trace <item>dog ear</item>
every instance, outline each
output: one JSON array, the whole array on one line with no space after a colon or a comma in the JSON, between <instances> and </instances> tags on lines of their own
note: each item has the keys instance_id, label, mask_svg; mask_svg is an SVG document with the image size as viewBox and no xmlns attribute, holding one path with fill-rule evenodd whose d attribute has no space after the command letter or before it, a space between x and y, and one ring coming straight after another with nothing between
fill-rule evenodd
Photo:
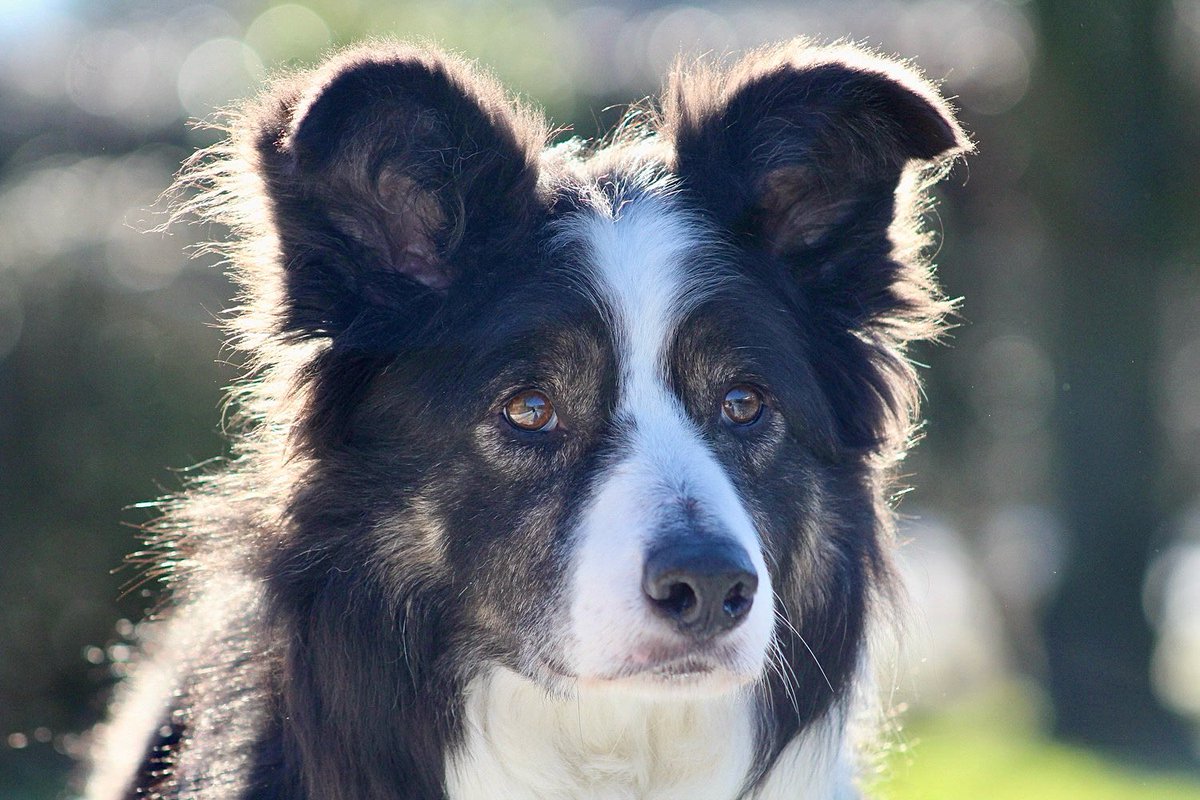
<instances>
[{"instance_id":1,"label":"dog ear","mask_svg":"<svg viewBox=\"0 0 1200 800\"><path fill-rule=\"evenodd\" d=\"M906 166L915 161L928 164L969 149L970 145L945 104L930 86L903 66L850 47L808 48L799 42L749 57L724 74L712 70L678 71L672 78L664 105L665 132L674 141L678 173L701 195L719 221L772 252L787 255L812 250L855 225L890 222L891 201Z\"/></svg>"},{"instance_id":2,"label":"dog ear","mask_svg":"<svg viewBox=\"0 0 1200 800\"><path fill-rule=\"evenodd\" d=\"M259 106L254 147L278 243L282 280L281 332L296 337L335 336L355 324L368 325L373 317L396 316L401 309L430 306L462 284L481 279L528 230L535 203L536 157L546 136L542 118L513 104L498 83L455 58L427 49L374 45L341 53L315 73L291 79Z\"/></svg>"},{"instance_id":3,"label":"dog ear","mask_svg":"<svg viewBox=\"0 0 1200 800\"><path fill-rule=\"evenodd\" d=\"M871 450L901 443L917 404L917 380L903 353L906 342L937 335L947 308L920 253L926 241L916 218L922 207L922 189L945 172L949 159L970 149L971 145L936 90L904 66L850 47L812 48L798 42L751 56L724 73L711 68L676 72L664 101L663 134L673 142L677 171L684 186L760 265L783 264L785 284L795 289L803 311L801 323L820 350L813 359L830 396L845 444Z\"/></svg>"}]
</instances>

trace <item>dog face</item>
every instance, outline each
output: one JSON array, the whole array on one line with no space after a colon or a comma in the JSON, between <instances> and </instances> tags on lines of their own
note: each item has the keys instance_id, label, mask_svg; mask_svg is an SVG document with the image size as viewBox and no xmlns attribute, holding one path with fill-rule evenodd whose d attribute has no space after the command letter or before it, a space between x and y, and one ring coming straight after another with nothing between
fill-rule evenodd
<instances>
[{"instance_id":1,"label":"dog face","mask_svg":"<svg viewBox=\"0 0 1200 800\"><path fill-rule=\"evenodd\" d=\"M734 439L761 440L771 427L762 392L744 363L734 373L705 369L694 392L676 384L671 371L690 357L679 337L683 324L727 281L737 281L718 238L700 216L683 208L670 183L660 178L659 185L622 187L632 195L598 199L585 193L578 209L563 219L558 245L578 251L590 290L602 308L615 367L616 390L605 420L611 451L589 483L572 535L566 602L569 618L560 662L565 672L589 683L628 682L657 684L684 681L718 685L755 679L761 671L773 623L771 584L757 530L735 484L727 449ZM719 356L734 355L726 345Z\"/></svg>"},{"instance_id":2,"label":"dog face","mask_svg":"<svg viewBox=\"0 0 1200 800\"><path fill-rule=\"evenodd\" d=\"M855 51L788 47L751 57L727 73L703 69L674 76L658 122L601 150L570 144L543 151L544 125L467 65L438 54L399 47L346 52L317 72L282 84L248 113L242 142L264 191L272 270L242 276L267 310L269 340L308 355L294 376L305 403L292 432L306 466L287 508L288 530L265 569L277 605L308 625L307 659L325 659L319 627L371 612L367 635L380 658L409 658L411 671L454 665L502 664L551 689L721 692L753 682L795 696L796 684L816 686L806 710L823 708L855 669L871 583L887 580L880 467L903 444L916 386L902 346L934 332L943 308L909 245L911 179L966 144L937 95L907 71Z\"/></svg>"}]
</instances>

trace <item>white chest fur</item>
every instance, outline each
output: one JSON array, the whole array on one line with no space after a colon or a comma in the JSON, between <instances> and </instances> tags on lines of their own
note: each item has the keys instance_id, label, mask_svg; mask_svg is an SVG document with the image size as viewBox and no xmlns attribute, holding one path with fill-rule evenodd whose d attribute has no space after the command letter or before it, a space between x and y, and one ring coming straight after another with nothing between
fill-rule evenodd
<instances>
[{"instance_id":1,"label":"white chest fur","mask_svg":"<svg viewBox=\"0 0 1200 800\"><path fill-rule=\"evenodd\" d=\"M635 695L586 691L567 699L550 697L539 687L509 671L500 669L470 685L465 706L465 744L447 759L447 787L450 800L736 800L753 761L755 721L749 694L691 698L675 697L653 701ZM795 740L782 755L769 778L753 796L754 800L840 800L855 796L841 757L841 734L824 723Z\"/></svg>"}]
</instances>

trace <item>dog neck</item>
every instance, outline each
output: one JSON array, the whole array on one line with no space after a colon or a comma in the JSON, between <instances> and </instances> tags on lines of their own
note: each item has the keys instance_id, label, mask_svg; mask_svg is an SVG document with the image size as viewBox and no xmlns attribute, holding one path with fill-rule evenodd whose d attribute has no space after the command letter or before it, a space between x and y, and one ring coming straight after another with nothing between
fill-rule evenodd
<instances>
[{"instance_id":1,"label":"dog neck","mask_svg":"<svg viewBox=\"0 0 1200 800\"><path fill-rule=\"evenodd\" d=\"M559 697L502 667L471 682L466 695L463 742L447 759L447 795L452 800L733 800L744 797L759 800L839 800L855 796L842 753L842 736L837 714L831 714L789 743L758 788L747 793L747 782L754 769L758 737L756 701L750 691L717 696L657 698L585 688L568 697Z\"/></svg>"}]
</instances>

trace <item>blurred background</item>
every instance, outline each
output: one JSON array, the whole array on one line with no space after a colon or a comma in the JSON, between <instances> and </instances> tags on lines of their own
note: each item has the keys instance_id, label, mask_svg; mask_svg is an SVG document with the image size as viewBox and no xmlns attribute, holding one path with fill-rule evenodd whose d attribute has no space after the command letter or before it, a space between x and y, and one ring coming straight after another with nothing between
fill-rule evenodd
<instances>
[{"instance_id":1,"label":"blurred background","mask_svg":"<svg viewBox=\"0 0 1200 800\"><path fill-rule=\"evenodd\" d=\"M147 232L163 221L157 200L183 158L216 135L188 123L251 93L279 67L310 63L329 48L370 35L424 36L479 59L577 135L591 137L618 121L625 104L654 93L677 51L726 53L797 35L862 42L912 59L954 99L980 150L943 185L935 228L945 233L937 260L948 294L965 298L951 346L923 349L930 419L924 441L905 465L914 489L904 499L904 568L917 612L885 688L898 716L872 778L884 798L1200 798L1197 751L1200 709L1200 0L981 0L665 3L336 1L0 0L0 799L65 797L73 757L129 658L134 626L153 599L152 589L121 592L135 572L120 566L148 512L131 506L180 486L177 470L223 453L219 422L223 387L236 377L213 322L230 301L231 288L211 259L185 257L187 246L220 231Z\"/></svg>"}]
</instances>

